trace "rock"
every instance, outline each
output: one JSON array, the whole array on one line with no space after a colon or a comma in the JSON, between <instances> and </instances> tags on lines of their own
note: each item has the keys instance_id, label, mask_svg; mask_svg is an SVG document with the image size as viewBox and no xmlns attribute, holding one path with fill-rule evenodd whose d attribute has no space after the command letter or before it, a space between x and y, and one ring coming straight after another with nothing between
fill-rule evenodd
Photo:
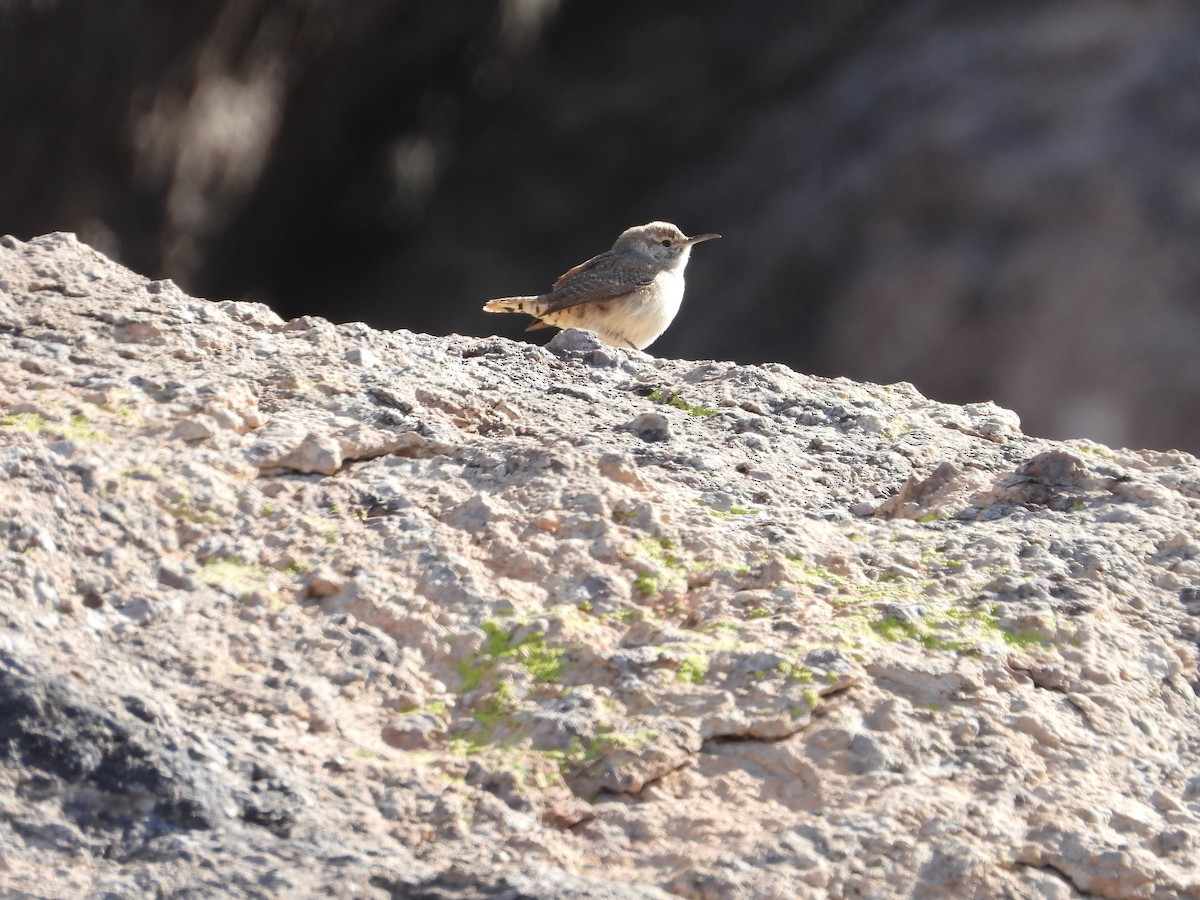
<instances>
[{"instance_id":1,"label":"rock","mask_svg":"<svg viewBox=\"0 0 1200 900\"><path fill-rule=\"evenodd\" d=\"M319 567L310 573L306 580L306 587L309 595L319 599L333 596L341 591L346 581L327 567Z\"/></svg>"},{"instance_id":2,"label":"rock","mask_svg":"<svg viewBox=\"0 0 1200 900\"><path fill-rule=\"evenodd\" d=\"M363 347L357 347L347 350L344 356L347 361L366 369L373 368L380 365L380 359L369 348Z\"/></svg>"},{"instance_id":3,"label":"rock","mask_svg":"<svg viewBox=\"0 0 1200 900\"><path fill-rule=\"evenodd\" d=\"M564 354L593 352L606 349L606 345L600 342L594 333L583 329L569 328L555 333L547 345L547 350Z\"/></svg>"},{"instance_id":4,"label":"rock","mask_svg":"<svg viewBox=\"0 0 1200 900\"><path fill-rule=\"evenodd\" d=\"M0 657L0 729L6 737L0 751L7 765L38 773L38 790L46 797L59 797L65 802L69 794L88 789L96 794L74 809L63 810L78 828L97 823L110 832L110 840L127 847L153 839L164 827L187 831L213 829L225 816L224 810L235 803L230 787L215 780L161 732L113 708L103 709L60 678L34 676L32 666L6 653Z\"/></svg>"},{"instance_id":5,"label":"rock","mask_svg":"<svg viewBox=\"0 0 1200 900\"><path fill-rule=\"evenodd\" d=\"M270 438L265 438L247 450L247 457L255 465L264 469L284 469L303 474L313 473L331 475L338 471L343 461L342 447L336 436L331 434L307 431L291 440L285 437L283 445L270 443Z\"/></svg>"},{"instance_id":6,"label":"rock","mask_svg":"<svg viewBox=\"0 0 1200 900\"><path fill-rule=\"evenodd\" d=\"M384 727L382 734L383 741L393 747L405 750L415 750L434 746L437 742L438 735L444 731L441 723L434 715L415 713L397 718Z\"/></svg>"},{"instance_id":7,"label":"rock","mask_svg":"<svg viewBox=\"0 0 1200 900\"><path fill-rule=\"evenodd\" d=\"M670 424L666 416L659 413L641 413L633 419L621 426L623 430L628 430L645 442L664 442L670 440L672 436Z\"/></svg>"},{"instance_id":8,"label":"rock","mask_svg":"<svg viewBox=\"0 0 1200 900\"><path fill-rule=\"evenodd\" d=\"M599 471L608 478L621 483L634 485L640 487L644 486L637 472L636 465L630 455L617 453L605 453L600 456L598 462Z\"/></svg>"},{"instance_id":9,"label":"rock","mask_svg":"<svg viewBox=\"0 0 1200 900\"><path fill-rule=\"evenodd\" d=\"M172 428L169 438L186 441L203 441L217 432L216 422L209 416L196 416L181 420Z\"/></svg>"},{"instance_id":10,"label":"rock","mask_svg":"<svg viewBox=\"0 0 1200 900\"><path fill-rule=\"evenodd\" d=\"M1033 439L993 405L945 406L912 389L807 377L778 365L681 362L615 350L605 365L585 335L570 335L551 353L503 341L382 332L310 318L283 325L261 307L208 303L127 272L68 236L0 241L1 382L8 393L0 424L0 798L0 894L141 896L149 883L177 892L288 896L660 896L663 888L691 896L1187 896L1200 892L1197 659L1200 636L1200 464L1194 457ZM47 328L72 351L45 356Z\"/></svg>"}]
</instances>

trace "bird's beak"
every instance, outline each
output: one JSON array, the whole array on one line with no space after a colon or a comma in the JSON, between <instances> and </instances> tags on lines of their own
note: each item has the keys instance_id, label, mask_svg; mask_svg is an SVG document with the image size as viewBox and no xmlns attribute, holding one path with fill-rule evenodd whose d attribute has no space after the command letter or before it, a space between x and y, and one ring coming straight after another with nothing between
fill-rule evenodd
<instances>
[{"instance_id":1,"label":"bird's beak","mask_svg":"<svg viewBox=\"0 0 1200 900\"><path fill-rule=\"evenodd\" d=\"M721 235L713 233L709 233L687 238L684 243L690 246L701 242L715 239L719 239Z\"/></svg>"}]
</instances>

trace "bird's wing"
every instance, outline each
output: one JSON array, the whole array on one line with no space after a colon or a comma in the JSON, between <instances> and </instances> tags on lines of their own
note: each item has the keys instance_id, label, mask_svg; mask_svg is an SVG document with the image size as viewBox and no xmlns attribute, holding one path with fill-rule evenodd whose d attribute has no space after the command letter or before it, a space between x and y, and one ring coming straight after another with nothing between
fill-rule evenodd
<instances>
[{"instance_id":1,"label":"bird's wing","mask_svg":"<svg viewBox=\"0 0 1200 900\"><path fill-rule=\"evenodd\" d=\"M650 261L634 261L607 251L569 270L557 279L548 297L550 304L542 311L543 315L583 304L608 300L623 296L640 287L650 284L658 271Z\"/></svg>"},{"instance_id":2,"label":"bird's wing","mask_svg":"<svg viewBox=\"0 0 1200 900\"><path fill-rule=\"evenodd\" d=\"M552 290L559 289L579 274L599 269L610 269L617 260L613 251L609 250L595 256L569 269L557 278L552 286Z\"/></svg>"}]
</instances>

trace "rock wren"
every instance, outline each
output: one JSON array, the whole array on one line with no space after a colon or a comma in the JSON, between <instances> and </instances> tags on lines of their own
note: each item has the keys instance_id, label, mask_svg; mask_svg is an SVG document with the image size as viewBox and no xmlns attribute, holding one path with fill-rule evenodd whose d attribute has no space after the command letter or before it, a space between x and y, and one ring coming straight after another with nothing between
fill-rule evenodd
<instances>
[{"instance_id":1,"label":"rock wren","mask_svg":"<svg viewBox=\"0 0 1200 900\"><path fill-rule=\"evenodd\" d=\"M554 326L562 328L577 327L593 331L601 341L613 346L644 350L666 330L680 308L684 290L684 272L693 244L721 237L715 233L688 237L676 226L667 222L653 222L625 230L616 240L612 248L567 271L555 281L549 294L492 299L482 308L489 312L524 312L537 318L526 331Z\"/></svg>"}]
</instances>

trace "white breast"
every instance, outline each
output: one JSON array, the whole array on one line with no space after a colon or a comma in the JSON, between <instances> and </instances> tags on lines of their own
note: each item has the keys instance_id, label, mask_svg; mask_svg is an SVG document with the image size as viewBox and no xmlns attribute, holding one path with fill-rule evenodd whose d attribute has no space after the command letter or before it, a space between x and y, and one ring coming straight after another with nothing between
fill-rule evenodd
<instances>
[{"instance_id":1,"label":"white breast","mask_svg":"<svg viewBox=\"0 0 1200 900\"><path fill-rule=\"evenodd\" d=\"M637 302L633 304L623 329L636 347L644 348L654 341L667 329L680 309L684 292L684 280L681 268L661 272L651 285L641 290Z\"/></svg>"}]
</instances>

